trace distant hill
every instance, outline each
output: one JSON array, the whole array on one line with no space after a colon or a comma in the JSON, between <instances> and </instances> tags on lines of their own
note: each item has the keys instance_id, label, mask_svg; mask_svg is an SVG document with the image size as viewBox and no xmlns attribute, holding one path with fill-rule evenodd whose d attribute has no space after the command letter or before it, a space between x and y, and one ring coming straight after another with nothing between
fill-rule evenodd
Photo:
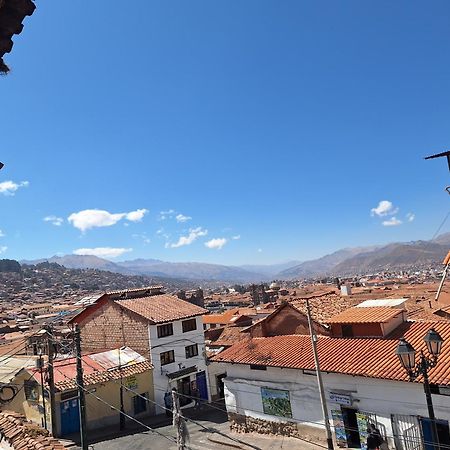
<instances>
[{"instance_id":1,"label":"distant hill","mask_svg":"<svg viewBox=\"0 0 450 450\"><path fill-rule=\"evenodd\" d=\"M339 250L333 253L314 260L306 261L296 266L287 269L280 272L277 276L282 279L285 278L301 278L319 275L324 275L332 271L334 267L348 259L360 253L367 253L375 250L379 247L373 246L371 247L365 247L347 248Z\"/></svg>"},{"instance_id":2,"label":"distant hill","mask_svg":"<svg viewBox=\"0 0 450 450\"><path fill-rule=\"evenodd\" d=\"M301 261L297 261L293 260L295 261L290 261L283 263L267 265L243 265L239 266L240 268L250 272L262 274L268 276L266 277L271 277L275 276L281 272L287 270L300 264L301 264Z\"/></svg>"},{"instance_id":3,"label":"distant hill","mask_svg":"<svg viewBox=\"0 0 450 450\"><path fill-rule=\"evenodd\" d=\"M374 273L383 271L409 269L415 267L422 267L441 262L449 250L450 242L450 233L445 233L430 241L416 241L404 243L394 243L383 246L363 247L343 249L315 260L307 261L299 265L281 272L277 277L288 279L305 278L326 275L348 276L361 274Z\"/></svg>"},{"instance_id":4,"label":"distant hill","mask_svg":"<svg viewBox=\"0 0 450 450\"><path fill-rule=\"evenodd\" d=\"M417 241L406 243L394 243L382 246L375 246L348 248L341 249L317 259L303 262L293 261L280 264L232 266L194 262L167 262L155 259L138 259L120 262L114 262L94 256L66 255L20 262L26 264L34 264L45 261L56 263L67 268L78 269L97 269L127 275L134 275L202 281L244 283L255 283L267 281L274 279L297 279L315 277L325 275L352 275L389 270L403 269L418 266L424 266L434 263L440 263L449 250L450 244L450 233L445 233L430 241Z\"/></svg>"},{"instance_id":5,"label":"distant hill","mask_svg":"<svg viewBox=\"0 0 450 450\"><path fill-rule=\"evenodd\" d=\"M15 272L19 273L21 271L21 267L18 261L14 260L6 259L1 259L0 262L0 272Z\"/></svg>"},{"instance_id":6,"label":"distant hill","mask_svg":"<svg viewBox=\"0 0 450 450\"><path fill-rule=\"evenodd\" d=\"M22 260L20 264L38 264L44 262L56 263L67 268L76 269L84 269L89 268L125 274L133 274L132 272L127 270L126 267L122 267L115 263L105 259L90 255L65 255L63 256L53 256L49 258L43 258L35 260Z\"/></svg>"},{"instance_id":7,"label":"distant hill","mask_svg":"<svg viewBox=\"0 0 450 450\"><path fill-rule=\"evenodd\" d=\"M440 262L443 260L448 251L448 246L428 241L417 241L403 244L398 243L390 244L372 252L359 254L342 262L334 267L330 272L340 275L348 275L370 273L382 271L399 270L409 268L416 266L424 266Z\"/></svg>"},{"instance_id":8,"label":"distant hill","mask_svg":"<svg viewBox=\"0 0 450 450\"><path fill-rule=\"evenodd\" d=\"M244 283L266 281L267 276L263 274L249 271L239 267L193 262L168 262L152 259L139 259L121 262L113 262L94 256L66 255L64 256L57 256L36 260L25 260L21 262L24 264L34 264L46 261L55 263L68 268L79 269L90 268L123 274L152 276L190 280L224 281Z\"/></svg>"}]
</instances>

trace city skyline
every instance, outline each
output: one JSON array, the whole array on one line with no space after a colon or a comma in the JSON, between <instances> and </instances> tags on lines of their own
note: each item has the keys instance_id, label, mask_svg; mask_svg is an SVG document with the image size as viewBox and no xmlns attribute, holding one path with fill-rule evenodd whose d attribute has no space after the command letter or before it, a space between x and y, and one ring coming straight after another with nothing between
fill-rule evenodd
<instances>
[{"instance_id":1,"label":"city skyline","mask_svg":"<svg viewBox=\"0 0 450 450\"><path fill-rule=\"evenodd\" d=\"M167 261L196 261L237 265L313 259L342 248L431 238L448 213L448 171L445 161L423 161L425 156L447 150L450 111L449 74L450 33L445 20L450 8L444 1L425 6L417 2L334 5L257 2L234 4L138 2L124 24L122 7L101 1L90 6L89 16L82 4L41 4L15 41L14 51L6 58L13 71L1 80L3 137L0 158L6 165L0 172L0 258L32 259L61 254L93 254L113 260L152 258Z\"/></svg>"}]
</instances>

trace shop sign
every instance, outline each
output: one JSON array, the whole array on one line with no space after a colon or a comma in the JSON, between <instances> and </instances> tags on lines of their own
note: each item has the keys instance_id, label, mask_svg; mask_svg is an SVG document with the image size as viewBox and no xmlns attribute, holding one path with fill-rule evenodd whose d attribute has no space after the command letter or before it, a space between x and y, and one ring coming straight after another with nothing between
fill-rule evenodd
<instances>
[{"instance_id":1,"label":"shop sign","mask_svg":"<svg viewBox=\"0 0 450 450\"><path fill-rule=\"evenodd\" d=\"M329 395L329 399L331 402L346 406L351 406L353 402L352 401L352 396L348 394L344 394L332 392L330 392Z\"/></svg>"},{"instance_id":2,"label":"shop sign","mask_svg":"<svg viewBox=\"0 0 450 450\"><path fill-rule=\"evenodd\" d=\"M126 378L124 385L129 389L134 390L138 388L138 384L136 376L133 375Z\"/></svg>"}]
</instances>

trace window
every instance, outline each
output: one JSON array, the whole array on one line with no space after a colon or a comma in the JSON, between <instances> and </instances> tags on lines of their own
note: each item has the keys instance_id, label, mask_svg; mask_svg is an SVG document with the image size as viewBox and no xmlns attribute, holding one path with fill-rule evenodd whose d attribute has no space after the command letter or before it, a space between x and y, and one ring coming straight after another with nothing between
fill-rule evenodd
<instances>
[{"instance_id":1,"label":"window","mask_svg":"<svg viewBox=\"0 0 450 450\"><path fill-rule=\"evenodd\" d=\"M192 345L185 347L186 358L191 358L198 355L198 346L199 345L196 344Z\"/></svg>"},{"instance_id":2,"label":"window","mask_svg":"<svg viewBox=\"0 0 450 450\"><path fill-rule=\"evenodd\" d=\"M172 349L171 351L167 351L160 354L160 357L161 365L164 365L169 364L175 361L174 352Z\"/></svg>"},{"instance_id":3,"label":"window","mask_svg":"<svg viewBox=\"0 0 450 450\"><path fill-rule=\"evenodd\" d=\"M142 396L134 396L133 398L134 414L139 414L145 412L147 409L147 403L146 398L148 398L148 392L144 392L146 393L139 394Z\"/></svg>"},{"instance_id":4,"label":"window","mask_svg":"<svg viewBox=\"0 0 450 450\"><path fill-rule=\"evenodd\" d=\"M168 323L170 324L166 324L158 326L157 327L157 332L158 338L160 338L168 336L173 335L173 327L172 323Z\"/></svg>"},{"instance_id":5,"label":"window","mask_svg":"<svg viewBox=\"0 0 450 450\"><path fill-rule=\"evenodd\" d=\"M186 332L192 331L197 329L196 324L196 319L194 318L195 319L191 319L183 321L182 324L183 333Z\"/></svg>"},{"instance_id":6,"label":"window","mask_svg":"<svg viewBox=\"0 0 450 450\"><path fill-rule=\"evenodd\" d=\"M250 367L251 370L267 370L267 367L264 365L259 365L251 364Z\"/></svg>"},{"instance_id":7,"label":"window","mask_svg":"<svg viewBox=\"0 0 450 450\"><path fill-rule=\"evenodd\" d=\"M39 399L39 385L37 382L30 380L26 380L24 383L25 398L28 400L34 401L38 401Z\"/></svg>"}]
</instances>

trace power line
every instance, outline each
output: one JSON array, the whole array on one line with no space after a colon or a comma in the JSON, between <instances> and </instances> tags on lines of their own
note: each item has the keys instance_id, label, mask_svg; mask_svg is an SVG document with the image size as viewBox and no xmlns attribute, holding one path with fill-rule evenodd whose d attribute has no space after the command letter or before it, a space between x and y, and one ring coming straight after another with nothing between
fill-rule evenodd
<instances>
[{"instance_id":1,"label":"power line","mask_svg":"<svg viewBox=\"0 0 450 450\"><path fill-rule=\"evenodd\" d=\"M108 402L96 395L91 391L86 388L79 385L77 381L75 381L60 370L59 371L58 367L53 366L54 370L56 370L62 375L76 384L78 388L82 389L87 394L92 396L101 402L120 413L124 415L131 420L137 423L148 430L159 435L172 442L176 442L175 439L160 432L148 426L137 419L131 416L112 405Z\"/></svg>"}]
</instances>

